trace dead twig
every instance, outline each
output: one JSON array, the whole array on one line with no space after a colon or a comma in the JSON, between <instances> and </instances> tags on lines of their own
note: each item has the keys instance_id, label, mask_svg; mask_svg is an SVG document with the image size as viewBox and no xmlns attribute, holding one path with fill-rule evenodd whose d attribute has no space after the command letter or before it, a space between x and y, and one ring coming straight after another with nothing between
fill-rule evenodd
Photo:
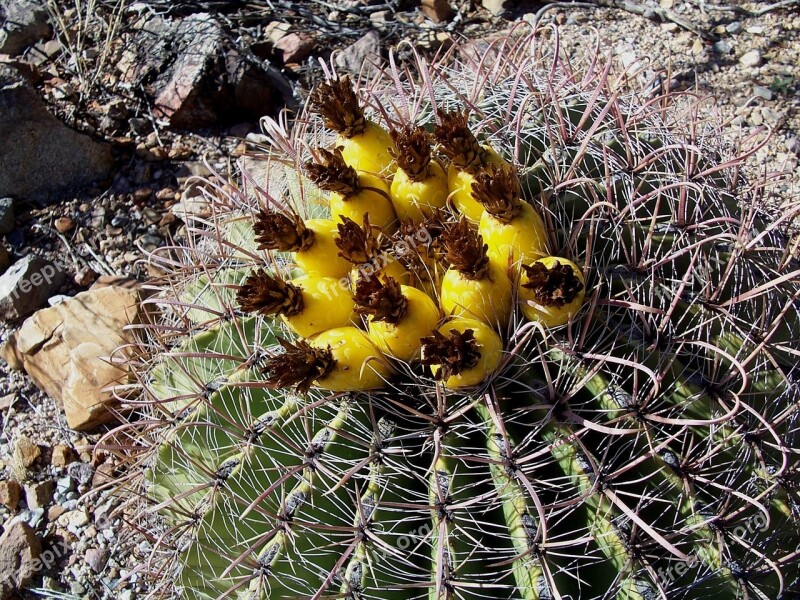
<instances>
[{"instance_id":1,"label":"dead twig","mask_svg":"<svg viewBox=\"0 0 800 600\"><path fill-rule=\"evenodd\" d=\"M562 8L615 8L653 20L664 22L672 22L706 40L711 40L715 39L713 35L696 27L691 21L683 18L671 10L656 6L645 5L631 0L595 0L591 2L554 2L546 4L535 15L533 21L534 28L538 24L544 14L550 10ZM796 3L800 0L784 0Z\"/></svg>"},{"instance_id":2,"label":"dead twig","mask_svg":"<svg viewBox=\"0 0 800 600\"><path fill-rule=\"evenodd\" d=\"M703 12L707 11L720 12L730 12L750 17L755 17L762 16L767 13L782 9L796 7L800 6L800 0L785 0L761 7L761 8L754 10L749 9L742 6L732 5L719 6L719 5L708 4L703 0L691 0L693 4L699 7Z\"/></svg>"}]
</instances>

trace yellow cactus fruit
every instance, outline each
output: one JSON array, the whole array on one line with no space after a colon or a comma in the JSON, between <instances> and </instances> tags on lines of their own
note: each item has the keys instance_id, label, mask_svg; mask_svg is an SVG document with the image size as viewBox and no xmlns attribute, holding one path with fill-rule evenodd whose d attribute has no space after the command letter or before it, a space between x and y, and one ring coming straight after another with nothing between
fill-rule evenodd
<instances>
[{"instance_id":1,"label":"yellow cactus fruit","mask_svg":"<svg viewBox=\"0 0 800 600\"><path fill-rule=\"evenodd\" d=\"M429 134L421 127L406 126L404 129L390 131L396 149L395 156L398 166L391 183L390 194L398 218L402 221L420 220L445 207L449 193L447 175L442 167L432 156Z\"/></svg>"},{"instance_id":2,"label":"yellow cactus fruit","mask_svg":"<svg viewBox=\"0 0 800 600\"><path fill-rule=\"evenodd\" d=\"M431 335L422 340L422 364L430 365L434 377L443 383L445 387L453 389L475 386L487 380L497 369L502 358L503 345L501 339L493 329L482 322L474 319L458 317L447 322Z\"/></svg>"},{"instance_id":3,"label":"yellow cactus fruit","mask_svg":"<svg viewBox=\"0 0 800 600\"><path fill-rule=\"evenodd\" d=\"M472 190L474 197L485 209L480 221L478 229L488 247L488 255L490 260L505 269L522 261L530 262L548 255L546 228L542 219L532 206L521 198L521 191L517 174L513 168L489 166L476 174Z\"/></svg>"},{"instance_id":4,"label":"yellow cactus fruit","mask_svg":"<svg viewBox=\"0 0 800 600\"><path fill-rule=\"evenodd\" d=\"M257 270L247 278L237 292L237 300L242 310L265 315L279 315L289 328L300 336L307 337L328 329L352 324L354 316L354 302L347 288L342 286L340 280L330 277L314 275L304 275L288 282L267 273L263 270Z\"/></svg>"},{"instance_id":5,"label":"yellow cactus fruit","mask_svg":"<svg viewBox=\"0 0 800 600\"><path fill-rule=\"evenodd\" d=\"M443 112L435 130L435 135L441 150L451 161L448 170L448 185L451 202L456 209L474 223L478 223L483 213L483 206L474 198L472 190L475 174L487 165L508 166L508 162L487 145L481 146L468 127L468 112Z\"/></svg>"},{"instance_id":6,"label":"yellow cactus fruit","mask_svg":"<svg viewBox=\"0 0 800 600\"><path fill-rule=\"evenodd\" d=\"M356 170L368 172L388 179L394 173L396 166L392 153L394 147L389 133L375 122L366 119L363 108L358 100L348 77L344 76L321 83L312 91L310 98L312 109L321 115L326 126L337 132L336 146L341 148L344 162Z\"/></svg>"},{"instance_id":7,"label":"yellow cactus fruit","mask_svg":"<svg viewBox=\"0 0 800 600\"><path fill-rule=\"evenodd\" d=\"M382 352L399 360L409 362L419 357L421 338L430 334L435 328L440 318L439 310L434 301L422 291L409 286L402 286L389 276L384 282L374 278L360 278L357 284L355 296L356 312L366 316L369 337Z\"/></svg>"},{"instance_id":8,"label":"yellow cactus fruit","mask_svg":"<svg viewBox=\"0 0 800 600\"><path fill-rule=\"evenodd\" d=\"M446 259L451 265L443 277L440 295L440 304L445 314L460 315L477 319L496 327L503 327L508 321L512 308L512 290L510 281L504 270L488 260L487 249L481 237L463 216L457 223L449 227L444 234L446 253Z\"/></svg>"},{"instance_id":9,"label":"yellow cactus fruit","mask_svg":"<svg viewBox=\"0 0 800 600\"><path fill-rule=\"evenodd\" d=\"M322 149L318 150L323 163L308 162L304 165L308 176L319 188L330 192L330 208L333 221L338 221L346 217L360 222L365 214L369 214L372 223L390 232L395 231L397 218L391 201L388 187L380 177L364 172L359 172L345 163L340 149L336 148L333 152Z\"/></svg>"},{"instance_id":10,"label":"yellow cactus fruit","mask_svg":"<svg viewBox=\"0 0 800 600\"><path fill-rule=\"evenodd\" d=\"M364 332L351 325L327 330L308 340L298 340L295 344L283 339L278 339L285 352L268 359L265 369L270 374L267 381L277 387L294 387L297 392L304 393L313 387L335 392L347 392L371 390L382 387L391 374L391 369Z\"/></svg>"},{"instance_id":11,"label":"yellow cactus fruit","mask_svg":"<svg viewBox=\"0 0 800 600\"><path fill-rule=\"evenodd\" d=\"M529 265L523 264L524 274L521 279L518 294L519 302L524 316L531 321L538 321L548 328L565 324L579 311L585 296L585 284L582 272L574 263L564 258L549 256L535 261Z\"/></svg>"},{"instance_id":12,"label":"yellow cactus fruit","mask_svg":"<svg viewBox=\"0 0 800 600\"><path fill-rule=\"evenodd\" d=\"M346 275L351 269L351 264L339 256L334 238L338 230L335 222L325 219L312 219L304 221L297 215L287 215L274 211L261 210L258 214L253 228L256 235L255 239L259 250L272 250L295 253L294 257L297 265L307 273L340 278Z\"/></svg>"}]
</instances>

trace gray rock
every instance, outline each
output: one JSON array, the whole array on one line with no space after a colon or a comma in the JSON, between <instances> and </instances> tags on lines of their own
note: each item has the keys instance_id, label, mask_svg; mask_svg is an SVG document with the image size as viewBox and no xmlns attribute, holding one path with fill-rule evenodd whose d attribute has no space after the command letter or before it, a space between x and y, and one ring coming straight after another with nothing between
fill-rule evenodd
<instances>
[{"instance_id":1,"label":"gray rock","mask_svg":"<svg viewBox=\"0 0 800 600\"><path fill-rule=\"evenodd\" d=\"M733 46L731 42L727 40L721 40L714 43L713 47L716 52L720 54L725 55L729 54L733 52Z\"/></svg>"},{"instance_id":2,"label":"gray rock","mask_svg":"<svg viewBox=\"0 0 800 600\"><path fill-rule=\"evenodd\" d=\"M377 31L371 30L354 43L345 49L337 56L335 61L337 66L354 74L364 73L368 73L374 70L372 63L380 63L380 36Z\"/></svg>"},{"instance_id":3,"label":"gray rock","mask_svg":"<svg viewBox=\"0 0 800 600\"><path fill-rule=\"evenodd\" d=\"M726 25L726 31L731 34L735 34L740 32L742 28L742 23L739 21L734 21Z\"/></svg>"},{"instance_id":4,"label":"gray rock","mask_svg":"<svg viewBox=\"0 0 800 600\"><path fill-rule=\"evenodd\" d=\"M800 155L800 137L796 136L791 136L786 140L785 145L786 149L793 154Z\"/></svg>"},{"instance_id":5,"label":"gray rock","mask_svg":"<svg viewBox=\"0 0 800 600\"><path fill-rule=\"evenodd\" d=\"M86 551L85 556L85 561L96 574L102 572L109 558L109 551L104 548L93 548Z\"/></svg>"},{"instance_id":6,"label":"gray rock","mask_svg":"<svg viewBox=\"0 0 800 600\"><path fill-rule=\"evenodd\" d=\"M61 478L57 479L56 484L56 492L59 498L63 498L73 487L73 480L71 476L66 476Z\"/></svg>"},{"instance_id":7,"label":"gray rock","mask_svg":"<svg viewBox=\"0 0 800 600\"><path fill-rule=\"evenodd\" d=\"M48 12L43 2L31 0L0 0L0 12L4 13L4 25L0 32L0 53L12 55L18 55L27 47L39 40L48 37L50 33L50 28L48 24Z\"/></svg>"},{"instance_id":8,"label":"gray rock","mask_svg":"<svg viewBox=\"0 0 800 600\"><path fill-rule=\"evenodd\" d=\"M69 465L67 469L68 474L80 485L85 485L91 482L94 474L94 469L90 464L77 462Z\"/></svg>"},{"instance_id":9,"label":"gray rock","mask_svg":"<svg viewBox=\"0 0 800 600\"><path fill-rule=\"evenodd\" d=\"M70 190L86 186L90 182L104 178L111 169L112 159L109 145L95 142L87 136L78 133L67 127L49 112L32 88L22 78L17 70L0 64L0 155L3 159L0 163L0 197L12 196L19 200L30 200L42 204L58 198Z\"/></svg>"},{"instance_id":10,"label":"gray rock","mask_svg":"<svg viewBox=\"0 0 800 600\"><path fill-rule=\"evenodd\" d=\"M61 268L46 260L34 255L29 255L15 262L0 278L0 319L13 320L27 316L46 304L47 300L63 282L65 278L65 274Z\"/></svg>"},{"instance_id":11,"label":"gray rock","mask_svg":"<svg viewBox=\"0 0 800 600\"><path fill-rule=\"evenodd\" d=\"M7 234L13 230L15 223L15 219L13 205L13 199L7 197L5 198L0 198L0 234Z\"/></svg>"},{"instance_id":12,"label":"gray rock","mask_svg":"<svg viewBox=\"0 0 800 600\"><path fill-rule=\"evenodd\" d=\"M15 522L7 527L0 539L0 600L8 598L17 590L28 584L42 567L39 557L41 553L41 542L37 537L33 528L23 522Z\"/></svg>"},{"instance_id":13,"label":"gray rock","mask_svg":"<svg viewBox=\"0 0 800 600\"><path fill-rule=\"evenodd\" d=\"M172 128L192 128L240 122L244 119L255 120L287 104L296 105L291 85L280 72L265 63L251 57L227 38L217 18L207 13L198 13L171 22L160 17L153 17L129 37L127 58L118 67L125 82L133 87L143 88L152 99L155 116L169 121Z\"/></svg>"},{"instance_id":14,"label":"gray rock","mask_svg":"<svg viewBox=\"0 0 800 600\"><path fill-rule=\"evenodd\" d=\"M766 100L772 100L773 96L772 90L766 87L757 85L753 89L753 94L758 97L762 98Z\"/></svg>"}]
</instances>

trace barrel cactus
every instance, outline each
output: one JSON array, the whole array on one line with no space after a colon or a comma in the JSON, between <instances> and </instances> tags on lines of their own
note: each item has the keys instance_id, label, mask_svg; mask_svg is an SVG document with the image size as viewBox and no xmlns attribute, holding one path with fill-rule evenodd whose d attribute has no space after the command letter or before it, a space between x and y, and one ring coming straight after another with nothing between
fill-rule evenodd
<instances>
[{"instance_id":1,"label":"barrel cactus","mask_svg":"<svg viewBox=\"0 0 800 600\"><path fill-rule=\"evenodd\" d=\"M560 599L797 598L800 591L797 382L800 268L785 248L796 205L775 216L762 207L764 185L745 176L743 163L753 148L732 143L701 108L701 99L640 84L596 57L573 66L559 50L557 29L506 38L473 60L469 53L382 71L373 81L350 88L348 79L331 74L300 117L264 123L270 141L257 177L245 168L239 185L219 178L209 190L213 213L190 223L188 247L164 249L151 258L167 272L149 301L157 316L142 332L135 369L141 389L139 437L147 450L137 488L152 526L154 593L192 598L437 598ZM486 274L488 281L471 300L445 301L455 290ZM424 170L446 191L408 195ZM329 211L356 196L365 208L342 217ZM414 322L392 339L387 334L414 310ZM382 223L369 222L369 208L380 204ZM353 263L372 267L371 277L349 271ZM516 230L501 229L525 213ZM500 221L486 226L483 211Z\"/></svg>"}]
</instances>

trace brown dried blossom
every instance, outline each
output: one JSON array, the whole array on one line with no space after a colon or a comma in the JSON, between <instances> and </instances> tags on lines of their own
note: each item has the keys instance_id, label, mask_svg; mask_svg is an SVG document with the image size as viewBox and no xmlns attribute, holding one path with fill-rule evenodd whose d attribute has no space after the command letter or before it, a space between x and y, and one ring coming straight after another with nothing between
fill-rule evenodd
<instances>
[{"instance_id":1,"label":"brown dried blossom","mask_svg":"<svg viewBox=\"0 0 800 600\"><path fill-rule=\"evenodd\" d=\"M431 141L430 134L422 127L413 127L408 125L398 130L391 130L390 134L395 148L390 150L398 165L408 176L411 180L416 182L424 180L429 174L429 166L432 158Z\"/></svg>"},{"instance_id":2,"label":"brown dried blossom","mask_svg":"<svg viewBox=\"0 0 800 600\"><path fill-rule=\"evenodd\" d=\"M282 213L262 209L258 214L253 228L256 235L255 239L259 250L272 250L296 252L300 250L306 250L314 244L315 235L313 231L305 226L302 218L295 214L288 216Z\"/></svg>"},{"instance_id":3,"label":"brown dried blossom","mask_svg":"<svg viewBox=\"0 0 800 600\"><path fill-rule=\"evenodd\" d=\"M487 162L486 151L480 144L468 126L469 115L465 109L461 111L445 112L440 113L440 123L435 126L435 137L442 151L452 162L454 166L460 170L465 170L471 173L477 172Z\"/></svg>"},{"instance_id":4,"label":"brown dried blossom","mask_svg":"<svg viewBox=\"0 0 800 600\"><path fill-rule=\"evenodd\" d=\"M362 107L355 93L348 76L329 80L318 85L310 94L310 101L312 109L322 116L325 126L339 133L347 138L363 133L366 127L366 121Z\"/></svg>"},{"instance_id":5,"label":"brown dried blossom","mask_svg":"<svg viewBox=\"0 0 800 600\"><path fill-rule=\"evenodd\" d=\"M304 165L306 175L322 190L339 193L346 198L358 192L360 188L358 173L354 168L346 164L340 148L335 148L333 152L323 149L318 150L322 163L308 162Z\"/></svg>"},{"instance_id":6,"label":"brown dried blossom","mask_svg":"<svg viewBox=\"0 0 800 600\"><path fill-rule=\"evenodd\" d=\"M390 239L377 227L370 224L368 213L365 213L362 227L348 217L341 217L342 222L338 224L338 235L333 239L339 251L339 256L354 264L359 265L372 261L380 257L390 247Z\"/></svg>"},{"instance_id":7,"label":"brown dried blossom","mask_svg":"<svg viewBox=\"0 0 800 600\"><path fill-rule=\"evenodd\" d=\"M357 282L354 297L356 304L355 310L358 314L370 316L373 321L383 321L396 325L408 311L408 300L403 294L399 283L393 277L387 277L383 282L376 276L367 277L362 275Z\"/></svg>"},{"instance_id":8,"label":"brown dried blossom","mask_svg":"<svg viewBox=\"0 0 800 600\"><path fill-rule=\"evenodd\" d=\"M468 279L477 280L483 279L488 274L489 262L487 252L488 246L483 243L483 238L464 216L459 221L447 227L443 235L444 244L446 252L445 259L450 265Z\"/></svg>"},{"instance_id":9,"label":"brown dried blossom","mask_svg":"<svg viewBox=\"0 0 800 600\"><path fill-rule=\"evenodd\" d=\"M549 268L541 262L535 262L531 265L523 265L528 281L521 286L533 291L536 301L543 306L561 308L574 300L583 289L583 284L573 271L570 265L560 263L556 261L553 266Z\"/></svg>"},{"instance_id":10,"label":"brown dried blossom","mask_svg":"<svg viewBox=\"0 0 800 600\"><path fill-rule=\"evenodd\" d=\"M299 314L305 307L301 288L271 275L261 268L249 276L237 291L237 301L241 309L246 312L268 315L282 314L288 316Z\"/></svg>"},{"instance_id":11,"label":"brown dried blossom","mask_svg":"<svg viewBox=\"0 0 800 600\"><path fill-rule=\"evenodd\" d=\"M295 391L299 393L306 393L316 380L323 378L335 368L336 362L330 348L322 349L311 346L307 341L300 339L295 344L279 337L278 341L283 348L285 352L267 359L264 371L270 373L267 382L276 387L295 387Z\"/></svg>"},{"instance_id":12,"label":"brown dried blossom","mask_svg":"<svg viewBox=\"0 0 800 600\"><path fill-rule=\"evenodd\" d=\"M475 174L475 179L472 185L472 195L485 209L491 216L504 223L510 223L520 212L522 208L521 191L519 180L516 171L511 167L500 167L488 165Z\"/></svg>"},{"instance_id":13,"label":"brown dried blossom","mask_svg":"<svg viewBox=\"0 0 800 600\"><path fill-rule=\"evenodd\" d=\"M434 331L432 335L422 338L421 363L427 365L439 365L440 367L435 376L437 380L445 380L477 365L481 356L478 343L474 336L474 332L471 328L461 332L456 329L451 329L448 338L438 331Z\"/></svg>"}]
</instances>

